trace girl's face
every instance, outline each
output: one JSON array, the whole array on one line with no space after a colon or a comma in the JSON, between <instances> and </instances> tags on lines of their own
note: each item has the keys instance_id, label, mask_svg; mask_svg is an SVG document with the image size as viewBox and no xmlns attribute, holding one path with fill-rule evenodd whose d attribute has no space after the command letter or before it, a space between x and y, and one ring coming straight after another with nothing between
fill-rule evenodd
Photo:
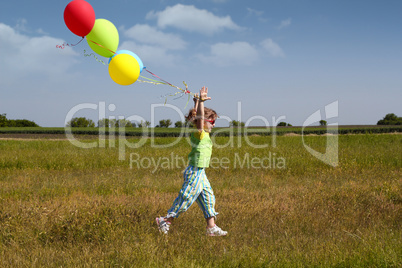
<instances>
[{"instance_id":1,"label":"girl's face","mask_svg":"<svg viewBox=\"0 0 402 268\"><path fill-rule=\"evenodd\" d=\"M207 119L204 119L205 123L204 121L204 130L209 133L210 133L212 129L215 125L215 119L211 118Z\"/></svg>"}]
</instances>

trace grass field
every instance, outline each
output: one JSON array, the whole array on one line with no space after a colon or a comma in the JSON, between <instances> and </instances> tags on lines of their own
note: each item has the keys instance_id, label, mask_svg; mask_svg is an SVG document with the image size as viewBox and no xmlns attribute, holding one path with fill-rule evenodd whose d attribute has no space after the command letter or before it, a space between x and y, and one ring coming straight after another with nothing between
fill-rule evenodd
<instances>
[{"instance_id":1,"label":"grass field","mask_svg":"<svg viewBox=\"0 0 402 268\"><path fill-rule=\"evenodd\" d=\"M354 126L326 126L291 127L240 127L242 128L217 127L213 129L213 136L258 135L264 136L269 135L285 135L289 133L302 134L316 134L321 135L327 133L352 134L369 134L392 133L402 133L402 126L398 125L392 126L387 125L383 126L379 125L358 125ZM105 134L108 136L116 135L137 136L168 137L182 137L188 135L194 128L133 128L131 127L122 129L116 128L95 128L84 127L82 128L71 128L71 133L78 135L94 135ZM56 128L46 127L0 127L0 135L56 135L61 136L65 134L66 129L61 127Z\"/></svg>"},{"instance_id":2,"label":"grass field","mask_svg":"<svg viewBox=\"0 0 402 268\"><path fill-rule=\"evenodd\" d=\"M125 148L125 160L121 161L118 140L105 142L104 148L83 149L73 146L68 140L0 140L0 267L229 267L297 267L301 266L342 267L402 267L402 135L396 134L364 135L304 136L306 144L324 154L327 139L339 137L339 165L333 168L310 155L303 145L301 136L279 136L274 139L270 136L234 137L216 137L213 155L215 163L206 172L216 194L216 209L219 213L217 224L230 234L226 237L205 237L205 221L198 206L194 205L175 222L167 236L160 235L154 222L156 216L166 214L182 184L181 172L185 168L189 145L184 137L173 146L156 146L174 142L176 138L161 138L147 139L145 144L137 149ZM258 145L267 144L267 148L254 148ZM130 138L130 143L138 142L137 138Z\"/></svg>"}]
</instances>

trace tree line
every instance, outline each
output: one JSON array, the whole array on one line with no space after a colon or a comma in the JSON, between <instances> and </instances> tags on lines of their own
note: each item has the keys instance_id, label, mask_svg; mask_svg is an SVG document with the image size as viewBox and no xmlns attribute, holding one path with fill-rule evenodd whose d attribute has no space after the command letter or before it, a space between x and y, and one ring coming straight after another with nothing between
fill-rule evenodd
<instances>
[{"instance_id":1,"label":"tree line","mask_svg":"<svg viewBox=\"0 0 402 268\"><path fill-rule=\"evenodd\" d=\"M107 119L105 118L98 121L97 127L109 128L113 127L117 128L122 127L134 127L145 128L150 126L152 124L148 121L142 121L138 123L132 122L128 120L124 119ZM67 123L66 127L95 127L95 123L93 120L82 117L75 117ZM158 125L154 126L157 128L169 128L174 123L169 119L161 119ZM193 123L184 121L176 121L174 124L175 129L176 128L188 127L192 127L195 125ZM246 123L234 120L233 120L228 124L232 127L244 127Z\"/></svg>"},{"instance_id":2,"label":"tree line","mask_svg":"<svg viewBox=\"0 0 402 268\"><path fill-rule=\"evenodd\" d=\"M110 128L114 127L115 128L124 127L126 128L130 127L134 128L136 127L141 128L145 128L150 127L151 123L148 121L134 122L124 119L108 119L105 118L98 120L97 127L102 128ZM93 120L82 117L74 117L67 123L66 127L95 127L95 123ZM169 127L172 125L172 121L169 119L159 120L159 124L155 127ZM175 124L176 127L182 127L185 123L178 120Z\"/></svg>"},{"instance_id":3,"label":"tree line","mask_svg":"<svg viewBox=\"0 0 402 268\"><path fill-rule=\"evenodd\" d=\"M113 127L117 128L122 127L134 127L145 128L150 126L150 121L142 121L139 123L132 122L128 120L124 119L102 119L98 121L97 127L101 127L108 128ZM95 127L96 124L93 120L82 117L75 117L67 123L66 127ZM158 125L154 126L157 128L168 128L173 125L173 122L169 119L161 119ZM176 121L174 124L174 128L190 127L194 127L194 124L190 122ZM245 123L237 120L233 120L229 122L229 127L245 127ZM281 122L276 126L293 126L290 124L285 122ZM319 121L321 125L326 125L326 121L321 120L324 122Z\"/></svg>"},{"instance_id":4,"label":"tree line","mask_svg":"<svg viewBox=\"0 0 402 268\"><path fill-rule=\"evenodd\" d=\"M109 128L113 127L117 128L122 127L149 127L151 122L147 121L142 121L139 123L135 123L125 119L108 119L104 118L99 120L98 119L97 127L104 128ZM95 123L93 120L85 118L86 117L73 117L66 125L66 127L95 127Z\"/></svg>"},{"instance_id":5,"label":"tree line","mask_svg":"<svg viewBox=\"0 0 402 268\"><path fill-rule=\"evenodd\" d=\"M150 127L151 123L148 121L134 122L124 119L108 119L104 118L97 122L97 127L111 128L112 127L118 128L121 127L134 127L145 128ZM7 119L5 112L4 114L0 114L0 127L40 127L33 121L22 119ZM90 119L83 117L74 117L67 123L66 127L95 127L96 125L94 121ZM389 113L382 119L377 122L377 125L402 125L402 118L393 113ZM164 119L159 121L159 124L154 127L161 128L168 128L174 123L169 119ZM189 127L193 127L193 124L188 122L177 121L173 124L175 128ZM246 123L239 121L233 120L229 122L229 127L244 127ZM292 126L291 124L284 122L279 122L276 126ZM326 120L322 120L318 123L322 126L328 125L327 124Z\"/></svg>"},{"instance_id":6,"label":"tree line","mask_svg":"<svg viewBox=\"0 0 402 268\"><path fill-rule=\"evenodd\" d=\"M0 114L0 127L40 127L34 122L29 120L23 119L7 119L5 112L4 114Z\"/></svg>"},{"instance_id":7,"label":"tree line","mask_svg":"<svg viewBox=\"0 0 402 268\"><path fill-rule=\"evenodd\" d=\"M399 117L393 113L389 113L382 119L377 122L377 125L402 125L402 117Z\"/></svg>"},{"instance_id":8,"label":"tree line","mask_svg":"<svg viewBox=\"0 0 402 268\"><path fill-rule=\"evenodd\" d=\"M143 128L151 126L149 121L142 121L138 123L132 122L128 120L122 119L102 119L98 121L98 127L107 127L105 128L114 127L138 127ZM67 125L69 127L95 127L95 123L90 119L83 117L76 117L71 120ZM402 117L399 117L393 113L389 113L382 119L377 122L377 125L402 125ZM174 123L169 119L164 119L159 121L159 124L154 127L161 128L168 128ZM173 124L175 128L190 127L194 125L188 122L177 121ZM246 123L237 120L233 120L229 122L229 127L244 127ZM277 126L288 127L292 126L292 124L284 122L278 122ZM319 120L319 126L327 126L327 121L323 120Z\"/></svg>"}]
</instances>

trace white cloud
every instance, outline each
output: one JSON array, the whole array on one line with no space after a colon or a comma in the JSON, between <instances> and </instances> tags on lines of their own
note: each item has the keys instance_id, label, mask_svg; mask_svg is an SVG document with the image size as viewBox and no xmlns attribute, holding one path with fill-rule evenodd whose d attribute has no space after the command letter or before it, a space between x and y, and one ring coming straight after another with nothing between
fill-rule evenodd
<instances>
[{"instance_id":1,"label":"white cloud","mask_svg":"<svg viewBox=\"0 0 402 268\"><path fill-rule=\"evenodd\" d=\"M21 33L29 34L33 33L33 31L29 29L28 22L27 20L22 18L23 19L18 19L17 23L16 24L13 28L16 31L20 33L23 32ZM36 30L35 33L42 35L47 35L49 34L42 29L40 28Z\"/></svg>"},{"instance_id":2,"label":"white cloud","mask_svg":"<svg viewBox=\"0 0 402 268\"><path fill-rule=\"evenodd\" d=\"M62 73L77 62L75 58L78 54L68 47L62 50L56 48L56 45L61 45L63 40L46 36L36 37L31 37L19 33L9 26L2 23L0 23L0 71L2 72L2 76L9 78L11 76L15 79L25 74L34 73L39 73L47 75L58 73Z\"/></svg>"},{"instance_id":3,"label":"white cloud","mask_svg":"<svg viewBox=\"0 0 402 268\"><path fill-rule=\"evenodd\" d=\"M175 50L180 50L185 48L187 44L184 40L182 40L180 36L174 34L164 33L148 25L144 24L137 24L125 31L124 34L128 37L133 39L141 43L155 45L161 48Z\"/></svg>"},{"instance_id":4,"label":"white cloud","mask_svg":"<svg viewBox=\"0 0 402 268\"><path fill-rule=\"evenodd\" d=\"M267 19L263 17L264 11L252 9L253 8L247 8L247 15L248 17L252 17L256 18L261 22L266 22L267 20Z\"/></svg>"},{"instance_id":5,"label":"white cloud","mask_svg":"<svg viewBox=\"0 0 402 268\"><path fill-rule=\"evenodd\" d=\"M18 31L23 32L28 32L27 25L26 27L27 23L27 20L25 19L18 19L17 23L14 28Z\"/></svg>"},{"instance_id":6,"label":"white cloud","mask_svg":"<svg viewBox=\"0 0 402 268\"><path fill-rule=\"evenodd\" d=\"M255 47L250 44L246 42L234 42L232 43L218 43L211 46L211 51L209 56L204 56L198 55L198 58L205 63L212 64L220 66L239 65L251 65L257 61L259 57L258 51Z\"/></svg>"},{"instance_id":7,"label":"white cloud","mask_svg":"<svg viewBox=\"0 0 402 268\"><path fill-rule=\"evenodd\" d=\"M271 39L269 38L268 38L264 40L259 44L272 56L277 57L281 57L286 56L280 46Z\"/></svg>"},{"instance_id":8,"label":"white cloud","mask_svg":"<svg viewBox=\"0 0 402 268\"><path fill-rule=\"evenodd\" d=\"M178 4L174 6L168 7L163 11L159 12L152 11L147 14L146 19L157 19L157 24L160 28L173 27L191 32L197 32L209 35L219 32L225 29L236 30L240 30L241 28L233 22L230 16L220 17L204 9L198 9L192 5L186 5Z\"/></svg>"},{"instance_id":9,"label":"white cloud","mask_svg":"<svg viewBox=\"0 0 402 268\"><path fill-rule=\"evenodd\" d=\"M241 41L230 43L218 43L211 46L210 50L210 54L206 56L200 55L197 56L202 62L215 65L222 66L244 65L249 66L255 64L267 51L269 54L269 56L278 57L284 57L285 55L283 51L279 45L275 43L272 39L268 38L263 40L258 47L251 44L247 42L241 42Z\"/></svg>"},{"instance_id":10,"label":"white cloud","mask_svg":"<svg viewBox=\"0 0 402 268\"><path fill-rule=\"evenodd\" d=\"M250 16L262 16L264 12L265 11L260 10L256 10L251 8L247 8L248 14Z\"/></svg>"},{"instance_id":11,"label":"white cloud","mask_svg":"<svg viewBox=\"0 0 402 268\"><path fill-rule=\"evenodd\" d=\"M136 43L132 41L126 41L121 44L121 48L127 49L137 54L141 59L145 67L154 66L160 66L169 67L174 66L178 62L178 58L174 55L168 53L167 49L158 46L152 45L141 45Z\"/></svg>"},{"instance_id":12,"label":"white cloud","mask_svg":"<svg viewBox=\"0 0 402 268\"><path fill-rule=\"evenodd\" d=\"M291 18L288 18L288 19L281 21L280 25L277 27L279 30L290 26L292 21Z\"/></svg>"},{"instance_id":13,"label":"white cloud","mask_svg":"<svg viewBox=\"0 0 402 268\"><path fill-rule=\"evenodd\" d=\"M40 28L36 30L36 33L42 35L46 35L50 34L46 32L42 29Z\"/></svg>"}]
</instances>

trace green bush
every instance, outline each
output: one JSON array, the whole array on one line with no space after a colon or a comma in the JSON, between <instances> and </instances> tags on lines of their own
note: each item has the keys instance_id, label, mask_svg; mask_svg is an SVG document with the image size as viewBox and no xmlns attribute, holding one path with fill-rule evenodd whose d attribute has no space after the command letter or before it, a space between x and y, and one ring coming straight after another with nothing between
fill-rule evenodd
<instances>
[{"instance_id":1,"label":"green bush","mask_svg":"<svg viewBox=\"0 0 402 268\"><path fill-rule=\"evenodd\" d=\"M68 122L66 126L69 127L95 127L95 123L90 119L88 119L84 117L77 117L73 118Z\"/></svg>"},{"instance_id":2,"label":"green bush","mask_svg":"<svg viewBox=\"0 0 402 268\"><path fill-rule=\"evenodd\" d=\"M17 120L12 119L8 119L6 118L6 114L0 114L0 127L39 127L35 122L24 119L15 119Z\"/></svg>"},{"instance_id":3,"label":"green bush","mask_svg":"<svg viewBox=\"0 0 402 268\"><path fill-rule=\"evenodd\" d=\"M377 124L378 125L402 125L402 117L398 117L398 116L392 113L388 113L383 119L378 121Z\"/></svg>"}]
</instances>

